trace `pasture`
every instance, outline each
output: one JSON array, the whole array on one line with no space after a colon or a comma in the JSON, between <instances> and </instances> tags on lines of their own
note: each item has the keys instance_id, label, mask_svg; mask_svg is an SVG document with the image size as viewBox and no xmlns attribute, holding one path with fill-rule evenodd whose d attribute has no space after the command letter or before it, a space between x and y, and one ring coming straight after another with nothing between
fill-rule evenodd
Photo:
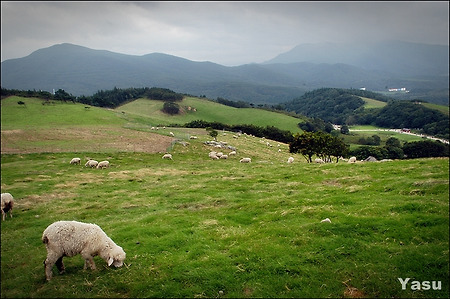
<instances>
[{"instance_id":1,"label":"pasture","mask_svg":"<svg viewBox=\"0 0 450 299\"><path fill-rule=\"evenodd\" d=\"M1 296L7 298L33 297L48 298L143 298L192 297L225 298L286 297L306 298L345 297L449 298L449 158L364 163L308 164L301 156L288 153L288 145L243 135L235 139L232 132L220 132L217 139L237 148L238 155L224 160L208 159L208 152L215 149L203 142L211 139L203 129L171 128L176 138L166 136L170 128L153 132L144 123L124 121L120 112L80 108L81 112L105 120L105 124L96 124L97 120L88 120L78 126L67 120L61 120L56 128L65 130L70 147L60 148L66 143L54 136L57 147L44 143L45 151L40 150L38 141L17 140L13 145L3 144L4 131L22 130L24 134L39 127L39 118L33 118L34 126L26 125L27 119L3 119L11 110L2 108L2 130L1 189L14 195L16 202L12 217L1 224ZM56 220L74 220L98 224L128 255L122 268L107 267L104 261L96 257L97 271L83 270L83 259L79 256L64 259L66 273L60 276L54 268L54 278L49 282L45 281L43 262L46 256L45 247L41 240L43 230ZM111 161L110 169L92 169L68 163L74 156ZM153 135L166 142L161 148L135 150L121 139L139 135L142 144L160 142ZM93 143L78 137L77 128L84 126L95 136L96 128L101 127L105 136ZM411 289L412 281L440 281L440 289ZM173 155L173 161L160 159L166 150ZM404 291L398 278L411 279ZM243 157L252 157L252 163L245 164L237 162ZM289 155L295 158L294 164L286 164ZM101 146L106 140L116 146ZM324 218L330 218L332 223L320 223ZM107 123L110 116L121 120ZM9 153L3 153L4 146L11 148ZM187 139L192 134L199 137L194 140Z\"/></svg>"}]
</instances>

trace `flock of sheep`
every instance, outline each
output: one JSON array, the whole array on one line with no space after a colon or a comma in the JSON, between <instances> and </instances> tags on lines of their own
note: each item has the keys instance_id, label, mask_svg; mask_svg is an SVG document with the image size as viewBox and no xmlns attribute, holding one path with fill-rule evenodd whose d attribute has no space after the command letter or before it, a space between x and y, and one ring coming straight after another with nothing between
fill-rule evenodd
<instances>
[{"instance_id":1,"label":"flock of sheep","mask_svg":"<svg viewBox=\"0 0 450 299\"><path fill-rule=\"evenodd\" d=\"M95 168L99 169L99 168L103 169L104 168L108 168L110 164L107 160L99 162L95 160L91 159L87 159L89 160L85 163L85 167ZM77 157L75 158L74 158L70 161L70 165L71 164L77 165L76 164L80 165L81 163L81 159Z\"/></svg>"},{"instance_id":2,"label":"flock of sheep","mask_svg":"<svg viewBox=\"0 0 450 299\"><path fill-rule=\"evenodd\" d=\"M90 268L95 270L96 268L93 257L100 256L110 266L121 267L126 257L125 251L110 238L106 234L99 226L95 224L72 221L58 221L49 225L44 231L42 237L42 241L45 245L47 250L47 256L44 263L46 279L51 280L53 267L55 264L61 275L65 270L62 258L66 256L71 257L79 254L85 259L84 269ZM236 156L236 148L229 146L224 142L204 142L217 148L226 148L231 150L227 155L222 152L210 151L208 155L212 160L227 159L232 156ZM12 211L14 204L14 197L9 193L1 193L1 208L3 221L5 221L8 211L12 219ZM101 169L110 167L110 162L106 160L99 162L89 158L85 165L87 167ZM70 164L77 165L81 165L81 159L77 157L71 160ZM240 163L252 163L251 157L244 157L239 160ZM162 159L168 159L173 160L172 154L167 153L162 156ZM289 157L286 163L290 164L294 162L294 157ZM356 158L352 157L347 161L350 163L356 163ZM326 163L321 159L316 159L315 163ZM321 222L331 222L328 218ZM267 142L268 147L272 145Z\"/></svg>"}]
</instances>

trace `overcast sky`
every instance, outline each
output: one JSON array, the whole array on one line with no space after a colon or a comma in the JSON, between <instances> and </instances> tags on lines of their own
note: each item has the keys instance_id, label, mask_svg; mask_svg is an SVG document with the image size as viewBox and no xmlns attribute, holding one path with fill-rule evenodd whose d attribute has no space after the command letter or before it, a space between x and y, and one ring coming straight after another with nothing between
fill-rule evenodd
<instances>
[{"instance_id":1,"label":"overcast sky","mask_svg":"<svg viewBox=\"0 0 450 299\"><path fill-rule=\"evenodd\" d=\"M264 62L303 43L397 40L432 44L449 45L449 1L397 2L390 1L360 2L347 1L343 2L279 2L220 2L162 2L156 1L142 2L33 2L1 1L1 60L24 57L39 49L62 43L70 43L94 49L107 50L124 54L141 55L157 52L169 54L195 61L210 61L229 66Z\"/></svg>"}]
</instances>

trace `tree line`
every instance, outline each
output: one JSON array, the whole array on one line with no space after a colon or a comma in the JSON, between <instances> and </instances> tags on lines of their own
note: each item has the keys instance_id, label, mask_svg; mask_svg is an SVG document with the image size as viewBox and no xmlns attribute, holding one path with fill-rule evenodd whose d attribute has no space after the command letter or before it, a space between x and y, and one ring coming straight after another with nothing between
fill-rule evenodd
<instances>
[{"instance_id":1,"label":"tree line","mask_svg":"<svg viewBox=\"0 0 450 299\"><path fill-rule=\"evenodd\" d=\"M439 141L425 140L404 143L403 147L397 138L393 137L388 138L384 146L372 146L366 145L350 150L349 145L344 142L343 139L325 132L319 131L317 132L306 132L295 135L293 141L289 143L289 149L291 153L301 153L309 163L313 162L313 157L321 158L323 161L330 162L334 159L339 163L339 158L355 156L359 160L363 160L371 156L378 160L387 159L406 159L436 157L449 157L449 145Z\"/></svg>"},{"instance_id":2,"label":"tree line","mask_svg":"<svg viewBox=\"0 0 450 299\"><path fill-rule=\"evenodd\" d=\"M289 143L293 141L293 133L287 130L282 130L273 126L269 126L263 127L250 124L245 124L231 125L225 124L218 122L209 122L202 120L194 120L183 125L183 127L192 128L211 128L217 130L225 130L235 132L246 133L246 134L255 136L260 138L264 137L268 139L285 143Z\"/></svg>"},{"instance_id":3,"label":"tree line","mask_svg":"<svg viewBox=\"0 0 450 299\"><path fill-rule=\"evenodd\" d=\"M111 90L100 90L91 96L82 96L76 97L68 93L62 89L58 89L54 94L46 91L42 91L30 90L26 91L11 89L1 89L1 95L2 97L14 95L25 97L35 97L47 100L56 100L77 102L98 107L115 108L127 102L140 98L147 98L153 100L159 100L167 102L172 102L181 101L183 98L183 94L177 93L169 89L156 87L148 88L149 87L139 88L130 88L122 89L115 87Z\"/></svg>"}]
</instances>

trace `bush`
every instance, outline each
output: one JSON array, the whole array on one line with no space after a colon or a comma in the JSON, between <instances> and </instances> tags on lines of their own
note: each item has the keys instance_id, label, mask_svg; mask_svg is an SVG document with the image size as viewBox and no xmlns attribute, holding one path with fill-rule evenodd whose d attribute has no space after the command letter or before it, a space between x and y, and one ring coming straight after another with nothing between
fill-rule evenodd
<instances>
[{"instance_id":1,"label":"bush","mask_svg":"<svg viewBox=\"0 0 450 299\"><path fill-rule=\"evenodd\" d=\"M379 147L365 145L352 150L349 153L350 156L354 156L359 160L363 160L370 156L374 156L377 160L381 160L387 158L388 158L388 153L387 149Z\"/></svg>"},{"instance_id":2,"label":"bush","mask_svg":"<svg viewBox=\"0 0 450 299\"><path fill-rule=\"evenodd\" d=\"M408 142L403 145L403 151L407 158L412 158L433 157L444 157L449 156L449 145L443 143L439 141L423 140L424 141Z\"/></svg>"},{"instance_id":3,"label":"bush","mask_svg":"<svg viewBox=\"0 0 450 299\"><path fill-rule=\"evenodd\" d=\"M163 106L163 112L167 113L171 115L174 115L179 113L179 109L180 109L178 104L173 102L165 102Z\"/></svg>"}]
</instances>

